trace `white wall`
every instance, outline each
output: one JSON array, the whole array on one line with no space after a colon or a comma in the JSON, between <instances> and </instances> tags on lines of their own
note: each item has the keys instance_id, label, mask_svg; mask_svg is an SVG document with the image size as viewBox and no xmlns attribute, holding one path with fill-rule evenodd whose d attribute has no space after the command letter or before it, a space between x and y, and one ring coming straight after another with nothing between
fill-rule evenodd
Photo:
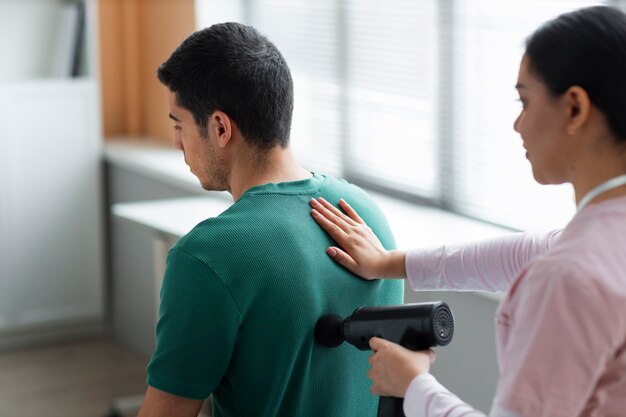
<instances>
[{"instance_id":1,"label":"white wall","mask_svg":"<svg viewBox=\"0 0 626 417\"><path fill-rule=\"evenodd\" d=\"M56 39L54 35L59 31L59 9L57 1L43 0L0 0L0 64L0 82L20 80L45 77L51 74L51 63Z\"/></svg>"},{"instance_id":2,"label":"white wall","mask_svg":"<svg viewBox=\"0 0 626 417\"><path fill-rule=\"evenodd\" d=\"M0 0L0 123L3 127L0 136L0 349L30 344L34 340L50 340L61 334L83 334L85 328L90 333L100 331L103 323L102 243L100 171L101 133L98 80L94 72L79 78L59 77L52 78L66 5L65 0ZM90 53L84 56L91 70L97 46L94 34L95 0L87 0L86 41L82 43ZM68 52L72 52L70 39Z\"/></svg>"}]
</instances>

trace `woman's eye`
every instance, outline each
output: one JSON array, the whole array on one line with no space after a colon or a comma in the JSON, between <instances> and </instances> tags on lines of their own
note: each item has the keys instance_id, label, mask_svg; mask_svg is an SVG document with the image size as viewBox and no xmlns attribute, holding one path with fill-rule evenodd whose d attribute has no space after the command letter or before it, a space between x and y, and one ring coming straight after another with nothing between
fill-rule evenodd
<instances>
[{"instance_id":1,"label":"woman's eye","mask_svg":"<svg viewBox=\"0 0 626 417\"><path fill-rule=\"evenodd\" d=\"M516 100L521 103L522 109L525 110L527 106L527 101L525 99L519 98Z\"/></svg>"},{"instance_id":2,"label":"woman's eye","mask_svg":"<svg viewBox=\"0 0 626 417\"><path fill-rule=\"evenodd\" d=\"M173 125L173 130L176 131L180 131L181 129L181 127L177 125L175 125L174 127Z\"/></svg>"}]
</instances>

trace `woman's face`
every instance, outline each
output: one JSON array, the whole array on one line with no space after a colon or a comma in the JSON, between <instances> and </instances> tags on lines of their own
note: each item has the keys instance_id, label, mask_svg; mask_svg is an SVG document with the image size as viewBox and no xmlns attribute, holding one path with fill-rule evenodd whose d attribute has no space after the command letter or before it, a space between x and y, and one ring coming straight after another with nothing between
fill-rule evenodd
<instances>
[{"instance_id":1,"label":"woman's face","mask_svg":"<svg viewBox=\"0 0 626 417\"><path fill-rule=\"evenodd\" d=\"M526 54L521 61L517 85L516 85L523 108L514 123L514 130L519 133L523 141L523 145L526 150L526 156L530 162L535 180L542 184L558 184L568 181L567 175L568 169L567 163L569 151L568 136L565 131L568 110L563 98L551 96L544 82L531 72L528 59Z\"/></svg>"}]
</instances>

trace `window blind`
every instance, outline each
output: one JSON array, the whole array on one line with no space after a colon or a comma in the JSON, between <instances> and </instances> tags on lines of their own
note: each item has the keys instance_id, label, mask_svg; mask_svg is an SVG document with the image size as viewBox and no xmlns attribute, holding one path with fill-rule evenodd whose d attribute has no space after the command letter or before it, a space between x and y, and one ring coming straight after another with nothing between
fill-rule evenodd
<instances>
[{"instance_id":1,"label":"window blind","mask_svg":"<svg viewBox=\"0 0 626 417\"><path fill-rule=\"evenodd\" d=\"M521 108L514 88L526 37L545 21L567 11L596 4L623 5L626 1L552 0L526 0L522 2L504 2L496 0L388 0L384 5L374 0L244 0L229 2L234 19L225 19L223 15L209 16L211 10L225 10L217 0L198 0L198 12L204 26L222 20L238 20L255 26L272 40L283 53L291 69L295 85L295 104L291 143L300 162L310 170L346 177L357 184L368 185L396 194L423 200L464 215L521 230L542 230L564 226L575 210L571 185L541 186L535 182L519 136L512 128Z\"/></svg>"},{"instance_id":2,"label":"window blind","mask_svg":"<svg viewBox=\"0 0 626 417\"><path fill-rule=\"evenodd\" d=\"M450 154L455 167L452 193L445 193L453 211L522 230L534 229L541 230L562 226L571 218L575 209L571 185L541 186L534 181L529 162L525 159L520 136L512 128L521 108L515 88L519 65L525 46L525 38L544 22L562 13L599 2L574 0L564 1L527 0L523 2L504 2L496 0L459 0L454 11L454 52L452 56L455 78L455 128L450 149L444 151Z\"/></svg>"},{"instance_id":3,"label":"window blind","mask_svg":"<svg viewBox=\"0 0 626 417\"><path fill-rule=\"evenodd\" d=\"M438 82L437 60L438 42L437 1L387 0L384 7L377 0L350 0L345 2L346 86L346 106L344 113L347 125L346 139L348 143L345 173L352 179L363 179L370 183L433 199L439 198L437 162L438 158L436 127L437 90Z\"/></svg>"},{"instance_id":4,"label":"window blind","mask_svg":"<svg viewBox=\"0 0 626 417\"><path fill-rule=\"evenodd\" d=\"M318 0L314 2L306 0L249 0L250 14L250 23L267 36L280 50L289 64L294 82L294 112L291 136L293 149L301 163L309 170L342 176L343 141L341 83L341 48L338 19L339 14L338 3L334 0Z\"/></svg>"}]
</instances>

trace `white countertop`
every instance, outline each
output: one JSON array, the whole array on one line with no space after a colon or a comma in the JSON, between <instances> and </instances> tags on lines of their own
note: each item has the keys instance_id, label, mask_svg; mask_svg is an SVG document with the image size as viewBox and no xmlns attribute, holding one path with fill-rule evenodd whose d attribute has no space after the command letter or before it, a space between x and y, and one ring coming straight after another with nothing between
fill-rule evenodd
<instances>
[{"instance_id":1,"label":"white countertop","mask_svg":"<svg viewBox=\"0 0 626 417\"><path fill-rule=\"evenodd\" d=\"M112 213L117 216L151 228L155 231L169 235L175 238L179 238L190 231L196 225L207 218L216 217L228 208L233 203L222 199L209 197L191 197L184 198L157 200L143 202L121 203L113 205Z\"/></svg>"},{"instance_id":2,"label":"white countertop","mask_svg":"<svg viewBox=\"0 0 626 417\"><path fill-rule=\"evenodd\" d=\"M148 176L199 195L221 195L222 198L232 200L229 193L224 192L208 192L202 189L197 178L191 173L184 161L182 152L155 142L146 138L127 139L117 138L110 138L105 141L104 148L104 157L107 162Z\"/></svg>"}]
</instances>

